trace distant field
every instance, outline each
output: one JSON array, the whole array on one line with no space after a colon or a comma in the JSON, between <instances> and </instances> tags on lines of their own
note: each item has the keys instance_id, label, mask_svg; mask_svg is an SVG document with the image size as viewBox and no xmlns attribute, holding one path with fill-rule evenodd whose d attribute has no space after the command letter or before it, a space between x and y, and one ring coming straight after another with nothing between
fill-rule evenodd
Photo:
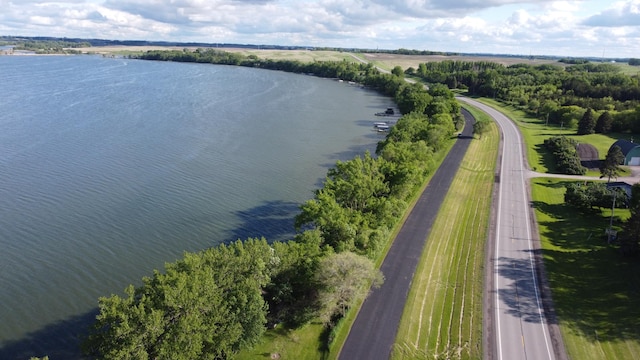
<instances>
[{"instance_id":1,"label":"distant field","mask_svg":"<svg viewBox=\"0 0 640 360\"><path fill-rule=\"evenodd\" d=\"M248 55L255 55L262 59L287 60L295 60L303 62L324 61L340 61L344 60L353 61L357 60L348 53L336 51L320 51L298 50L275 50L267 49L263 50L257 49L233 48L217 48L220 50ZM144 52L152 50L182 50L184 49L195 50L196 47L157 46L105 46L103 47L95 47L77 48L76 50L87 53L118 55Z\"/></svg>"},{"instance_id":2,"label":"distant field","mask_svg":"<svg viewBox=\"0 0 640 360\"><path fill-rule=\"evenodd\" d=\"M107 54L123 54L144 52L152 50L182 50L186 47L155 46L96 46L92 47L75 48L73 49L84 53ZM196 49L194 48L188 48L191 49Z\"/></svg>"},{"instance_id":3,"label":"distant field","mask_svg":"<svg viewBox=\"0 0 640 360\"><path fill-rule=\"evenodd\" d=\"M435 62L446 60L461 61L487 61L499 63L507 66L517 64L527 64L531 65L552 64L563 66L568 66L555 60L530 58L526 56L491 56L469 55L454 55L450 56L440 55L404 55L384 53L351 53L339 51L284 50L266 49L226 48L218 48L225 51L241 53L245 55L255 55L261 58L278 60L283 59L296 60L304 62L321 61L356 61L355 57L371 63L381 68L389 70L398 65L404 69L411 67L417 68L420 63ZM194 51L197 47L164 46L97 46L73 49L86 53L91 53L107 55L125 55L153 50L181 50L186 48ZM640 66L631 66L625 63L616 63L620 68L622 72L628 75L640 75Z\"/></svg>"},{"instance_id":4,"label":"distant field","mask_svg":"<svg viewBox=\"0 0 640 360\"><path fill-rule=\"evenodd\" d=\"M527 57L510 57L488 56L481 56L459 55L454 56L432 55L404 55L380 53L358 54L365 59L381 67L390 69L396 66L400 66L404 69L410 67L417 68L420 63L435 62L446 60L461 61L487 61L499 63L506 66L523 63L532 65L551 64L564 65L555 60L543 59L534 59L532 60Z\"/></svg>"},{"instance_id":5,"label":"distant field","mask_svg":"<svg viewBox=\"0 0 640 360\"><path fill-rule=\"evenodd\" d=\"M459 55L453 56L431 55L404 55L381 53L352 53L336 51L285 50L232 48L218 48L225 51L241 53L245 55L255 55L261 58L278 60L283 59L296 60L304 62L321 61L356 61L353 55L386 69L391 69L396 66L400 66L404 69L411 67L417 68L420 63L448 60L471 61L488 61L500 63L506 66L521 63L536 65L553 63L554 64L563 65L555 60L530 59L526 57L475 56ZM86 53L109 54L125 54L155 50L181 50L185 47L141 46L106 46L98 47L77 48L75 49ZM195 47L186 47L194 51Z\"/></svg>"},{"instance_id":6,"label":"distant field","mask_svg":"<svg viewBox=\"0 0 640 360\"><path fill-rule=\"evenodd\" d=\"M328 51L291 50L269 50L250 49L228 48L222 49L231 52L241 53L245 55L254 55L260 58L264 58L276 60L295 60L303 62L324 61L340 61L344 60L351 61L356 61L348 52Z\"/></svg>"}]
</instances>

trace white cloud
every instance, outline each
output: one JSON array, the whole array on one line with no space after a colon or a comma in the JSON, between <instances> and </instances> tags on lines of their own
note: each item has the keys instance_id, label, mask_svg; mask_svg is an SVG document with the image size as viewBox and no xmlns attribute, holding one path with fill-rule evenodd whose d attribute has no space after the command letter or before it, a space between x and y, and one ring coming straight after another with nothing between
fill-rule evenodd
<instances>
[{"instance_id":1,"label":"white cloud","mask_svg":"<svg viewBox=\"0 0 640 360\"><path fill-rule=\"evenodd\" d=\"M640 0L629 0L612 4L605 0L554 1L550 0L224 0L30 0L14 1L0 0L0 31L7 35L83 37L88 38L241 43L354 47L395 49L400 47L446 51L528 53L534 49L536 53L568 56L600 55L605 45L612 56L640 57Z\"/></svg>"},{"instance_id":2,"label":"white cloud","mask_svg":"<svg viewBox=\"0 0 640 360\"><path fill-rule=\"evenodd\" d=\"M583 23L584 25L593 26L610 27L633 26L640 26L640 0L631 0L627 1L613 3L611 7L601 12L586 19Z\"/></svg>"}]
</instances>

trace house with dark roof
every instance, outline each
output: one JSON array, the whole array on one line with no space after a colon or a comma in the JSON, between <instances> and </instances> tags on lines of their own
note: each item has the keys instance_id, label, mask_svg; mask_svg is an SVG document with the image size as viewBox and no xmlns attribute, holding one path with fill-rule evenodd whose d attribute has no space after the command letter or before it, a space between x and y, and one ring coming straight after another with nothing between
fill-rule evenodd
<instances>
[{"instance_id":1,"label":"house with dark roof","mask_svg":"<svg viewBox=\"0 0 640 360\"><path fill-rule=\"evenodd\" d=\"M622 165L636 166L640 166L640 144L631 142L631 141L620 139L615 142L611 147L616 146L620 147L621 151L624 156L624 160Z\"/></svg>"},{"instance_id":2,"label":"house with dark roof","mask_svg":"<svg viewBox=\"0 0 640 360\"><path fill-rule=\"evenodd\" d=\"M632 185L626 182L610 182L606 184L607 189L618 188L624 190L627 195L628 198L631 198L632 192Z\"/></svg>"}]
</instances>

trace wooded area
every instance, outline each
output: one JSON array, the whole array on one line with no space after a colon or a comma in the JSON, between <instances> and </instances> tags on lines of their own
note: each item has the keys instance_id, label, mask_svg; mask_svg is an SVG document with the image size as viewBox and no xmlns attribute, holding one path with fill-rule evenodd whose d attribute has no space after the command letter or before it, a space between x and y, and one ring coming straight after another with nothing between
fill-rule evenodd
<instances>
[{"instance_id":1,"label":"wooded area","mask_svg":"<svg viewBox=\"0 0 640 360\"><path fill-rule=\"evenodd\" d=\"M499 99L551 124L561 125L567 128L576 128L587 110L592 109L595 120L607 112L605 120L608 125L591 128L597 132L623 132L640 133L640 93L639 76L623 74L616 65L609 63L597 63L583 62L568 66L546 64L537 66L522 64L507 66L492 62L446 61L423 63L416 69L407 69L406 73L419 77L430 83L443 83L454 89L465 89L473 96L480 96Z\"/></svg>"}]
</instances>

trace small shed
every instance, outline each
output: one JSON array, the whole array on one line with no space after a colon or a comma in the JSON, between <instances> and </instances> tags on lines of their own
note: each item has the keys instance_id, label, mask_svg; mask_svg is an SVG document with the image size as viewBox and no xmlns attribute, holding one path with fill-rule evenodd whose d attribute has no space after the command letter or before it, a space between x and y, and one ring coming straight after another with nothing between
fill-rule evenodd
<instances>
[{"instance_id":1,"label":"small shed","mask_svg":"<svg viewBox=\"0 0 640 360\"><path fill-rule=\"evenodd\" d=\"M622 165L636 166L640 166L640 144L634 143L630 141L621 139L615 142L611 147L615 146L619 146L624 156L624 160Z\"/></svg>"}]
</instances>

